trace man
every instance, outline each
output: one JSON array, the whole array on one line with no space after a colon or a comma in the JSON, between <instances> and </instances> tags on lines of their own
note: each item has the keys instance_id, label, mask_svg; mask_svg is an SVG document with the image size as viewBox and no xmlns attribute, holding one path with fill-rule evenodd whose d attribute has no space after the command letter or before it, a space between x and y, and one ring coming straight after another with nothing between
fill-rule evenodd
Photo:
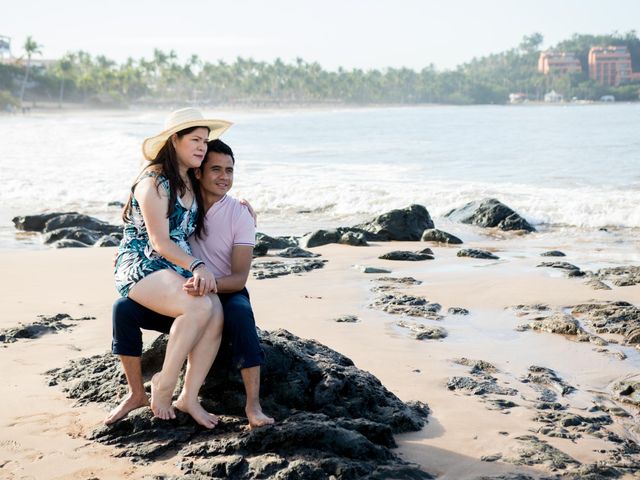
<instances>
[{"instance_id":1,"label":"man","mask_svg":"<svg viewBox=\"0 0 640 480\"><path fill-rule=\"evenodd\" d=\"M206 156L200 168L194 171L201 188L205 211L203 238L191 237L190 242L194 256L204 261L216 278L217 291L224 310L223 344L228 344L231 349L233 365L240 369L246 392L246 413L251 428L274 423L273 419L263 413L259 402L260 368L264 363L264 352L260 346L248 293L245 287L251 265L255 236L255 223L246 206L226 194L232 188L235 160L231 148L218 139L209 142ZM140 328L150 329L168 333L174 319L156 313L127 298L120 298L113 306L113 336L112 353L120 355L130 392L116 408L109 413L104 424L113 424L133 410L150 404L144 388L141 369L142 337ZM197 294L191 278L185 282L184 289L191 294Z\"/></svg>"}]
</instances>

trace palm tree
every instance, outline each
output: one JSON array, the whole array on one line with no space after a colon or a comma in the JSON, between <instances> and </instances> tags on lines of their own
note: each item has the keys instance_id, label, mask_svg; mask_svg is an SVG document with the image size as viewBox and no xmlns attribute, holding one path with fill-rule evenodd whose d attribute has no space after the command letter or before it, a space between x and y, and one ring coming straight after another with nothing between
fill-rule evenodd
<instances>
[{"instance_id":1,"label":"palm tree","mask_svg":"<svg viewBox=\"0 0 640 480\"><path fill-rule=\"evenodd\" d=\"M29 71L30 73L31 59L32 55L42 53L40 49L42 46L35 42L31 36L28 36L23 47L26 53L27 57L27 63L25 73L22 84L20 96L20 103L22 107L27 81L28 83Z\"/></svg>"},{"instance_id":2,"label":"palm tree","mask_svg":"<svg viewBox=\"0 0 640 480\"><path fill-rule=\"evenodd\" d=\"M60 75L61 79L58 107L61 108L63 103L65 86L65 81L70 71L72 70L74 58L73 54L66 54L58 63L56 66L56 69Z\"/></svg>"}]
</instances>

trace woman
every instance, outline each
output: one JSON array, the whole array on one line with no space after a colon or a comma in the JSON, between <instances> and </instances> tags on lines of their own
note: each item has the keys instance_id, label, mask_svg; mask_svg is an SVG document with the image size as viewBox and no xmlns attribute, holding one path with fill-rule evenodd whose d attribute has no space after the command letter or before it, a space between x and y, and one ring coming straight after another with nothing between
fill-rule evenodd
<instances>
[{"instance_id":1,"label":"woman","mask_svg":"<svg viewBox=\"0 0 640 480\"><path fill-rule=\"evenodd\" d=\"M183 389L174 405L180 410L190 414L197 422L208 428L213 428L219 420L199 404L198 393L217 353L221 337L223 322L221 305L215 293L217 289L214 276L200 259L193 257L187 239L193 233L198 233L202 225L203 207L193 169L199 167L207 151L207 141L217 138L232 124L218 120L206 120L197 109L187 108L172 113L165 122L165 130L154 137L146 139L143 144L143 155L150 161L132 187L130 198L123 214L125 225L123 238L118 250L115 273L116 287L119 293L161 314L175 317L167 346L162 370L152 378L151 410L160 419L174 419L175 415L171 400L184 360L189 358ZM189 295L183 288L186 279L192 276L198 296Z\"/></svg>"}]
</instances>

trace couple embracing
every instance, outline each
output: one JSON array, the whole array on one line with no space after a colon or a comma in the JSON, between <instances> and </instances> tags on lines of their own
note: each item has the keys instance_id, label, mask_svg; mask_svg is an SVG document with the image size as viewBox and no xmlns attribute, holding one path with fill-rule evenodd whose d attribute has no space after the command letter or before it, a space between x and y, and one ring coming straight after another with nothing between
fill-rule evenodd
<instances>
[{"instance_id":1,"label":"couple embracing","mask_svg":"<svg viewBox=\"0 0 640 480\"><path fill-rule=\"evenodd\" d=\"M245 410L251 427L271 424L274 420L263 413L259 401L260 369L265 357L258 338L248 293L245 287L250 268L255 240L255 220L252 209L226 194L232 186L235 161L231 148L217 138L232 125L227 121L206 119L198 109L184 108L170 114L161 133L143 141L143 155L148 162L132 187L129 200L123 212L124 234L117 253L115 272L116 287L121 296L114 304L112 352L120 356L130 392L105 420L106 425L115 423L134 409L150 405L155 416L167 420L175 418L175 409L188 413L198 423L207 428L214 428L218 421L217 416L205 410L199 402L198 393L223 342L231 348L233 364L240 370L247 396ZM162 370L152 377L150 403L144 389L141 367L142 340L141 328L169 333ZM173 393L185 360L187 364L183 389L173 402Z\"/></svg>"}]
</instances>

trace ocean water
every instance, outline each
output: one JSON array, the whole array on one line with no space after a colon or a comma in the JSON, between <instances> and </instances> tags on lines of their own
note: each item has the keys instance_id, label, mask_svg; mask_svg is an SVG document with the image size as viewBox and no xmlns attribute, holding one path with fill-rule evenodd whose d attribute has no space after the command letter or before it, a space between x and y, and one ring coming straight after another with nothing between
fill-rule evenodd
<instances>
[{"instance_id":1,"label":"ocean water","mask_svg":"<svg viewBox=\"0 0 640 480\"><path fill-rule=\"evenodd\" d=\"M233 195L248 199L259 213L259 230L274 234L300 234L318 228L352 224L388 210L418 203L426 206L438 225L448 210L483 197L497 197L544 231L569 232L582 238L598 235L601 228L623 233L620 238L636 239L640 228L640 104L533 106L439 106L395 108L320 109L267 111L207 110L207 116L232 120L235 124L222 138L233 147L237 161ZM117 222L120 210L108 203L126 200L131 183L142 165L141 140L161 130L166 112L133 110L116 112L94 111L0 116L0 248L41 248L39 237L16 232L11 222L12 216L47 211L79 211Z\"/></svg>"}]
</instances>

